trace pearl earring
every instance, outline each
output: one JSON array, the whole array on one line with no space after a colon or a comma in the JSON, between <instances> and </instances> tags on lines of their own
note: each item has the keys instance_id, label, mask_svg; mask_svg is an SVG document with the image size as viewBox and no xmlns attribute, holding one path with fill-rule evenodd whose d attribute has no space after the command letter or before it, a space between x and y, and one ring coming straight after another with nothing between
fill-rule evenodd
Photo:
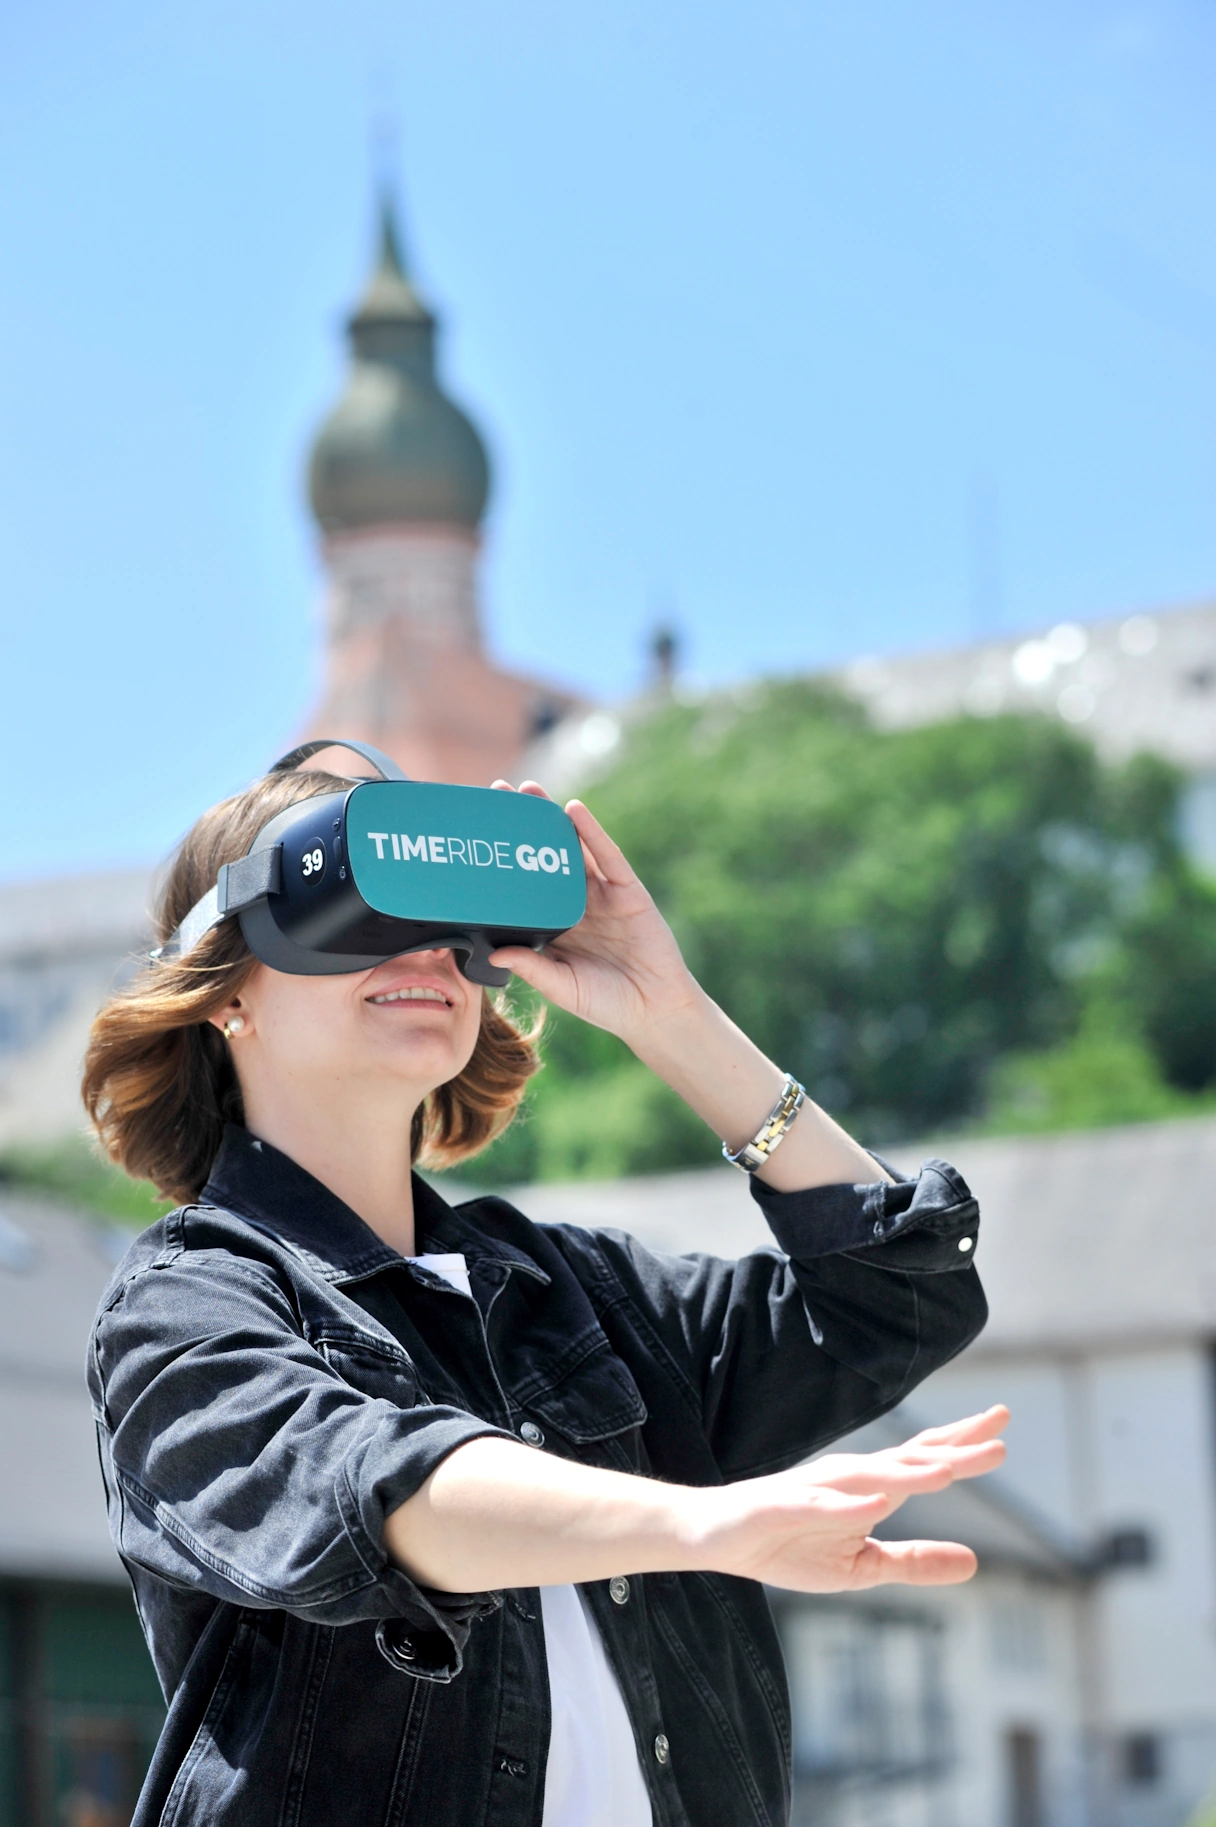
<instances>
[{"instance_id":1,"label":"pearl earring","mask_svg":"<svg viewBox=\"0 0 1216 1827\"><path fill-rule=\"evenodd\" d=\"M243 1018L237 1014L224 1023L222 1031L225 1039L231 1040L233 1036L242 1032L245 1024Z\"/></svg>"}]
</instances>

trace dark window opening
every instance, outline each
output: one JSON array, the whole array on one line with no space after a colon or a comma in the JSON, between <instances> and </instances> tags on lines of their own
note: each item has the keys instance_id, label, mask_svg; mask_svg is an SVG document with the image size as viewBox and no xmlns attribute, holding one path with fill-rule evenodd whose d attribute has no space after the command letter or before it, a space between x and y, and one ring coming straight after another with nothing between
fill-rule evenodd
<instances>
[{"instance_id":1,"label":"dark window opening","mask_svg":"<svg viewBox=\"0 0 1216 1827\"><path fill-rule=\"evenodd\" d=\"M1153 1540L1148 1531L1142 1528L1120 1528L1110 1532L1100 1544L1098 1559L1101 1566L1109 1568L1147 1567L1155 1558Z\"/></svg>"},{"instance_id":2,"label":"dark window opening","mask_svg":"<svg viewBox=\"0 0 1216 1827\"><path fill-rule=\"evenodd\" d=\"M1044 1827L1045 1817L1043 1797L1041 1741L1037 1731L1024 1728L1013 1728L1006 1733L1006 1761L1008 1792L1008 1827Z\"/></svg>"},{"instance_id":3,"label":"dark window opening","mask_svg":"<svg viewBox=\"0 0 1216 1827\"><path fill-rule=\"evenodd\" d=\"M1162 1748L1159 1736L1153 1733L1143 1732L1128 1734L1122 1744L1122 1774L1124 1783L1129 1786L1142 1787L1154 1785L1160 1781L1162 1770Z\"/></svg>"},{"instance_id":4,"label":"dark window opening","mask_svg":"<svg viewBox=\"0 0 1216 1827\"><path fill-rule=\"evenodd\" d=\"M530 712L528 724L528 733L531 739L539 739L547 734L561 721L562 711L560 706L550 701L543 700L533 706Z\"/></svg>"},{"instance_id":5,"label":"dark window opening","mask_svg":"<svg viewBox=\"0 0 1216 1827\"><path fill-rule=\"evenodd\" d=\"M127 1827L138 1792L142 1763L136 1736L125 1722L85 1717L72 1720L52 1744L59 1812L65 1827Z\"/></svg>"}]
</instances>

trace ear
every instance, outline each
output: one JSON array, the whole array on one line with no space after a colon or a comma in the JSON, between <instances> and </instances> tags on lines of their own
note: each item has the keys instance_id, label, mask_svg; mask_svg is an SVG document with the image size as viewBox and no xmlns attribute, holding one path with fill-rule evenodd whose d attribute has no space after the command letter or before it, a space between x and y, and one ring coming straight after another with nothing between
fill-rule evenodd
<instances>
[{"instance_id":1,"label":"ear","mask_svg":"<svg viewBox=\"0 0 1216 1827\"><path fill-rule=\"evenodd\" d=\"M228 1004L208 1018L209 1023L220 1031L227 1040L231 1041L250 1032L251 1024L250 1016L246 1006L239 996L232 999Z\"/></svg>"}]
</instances>

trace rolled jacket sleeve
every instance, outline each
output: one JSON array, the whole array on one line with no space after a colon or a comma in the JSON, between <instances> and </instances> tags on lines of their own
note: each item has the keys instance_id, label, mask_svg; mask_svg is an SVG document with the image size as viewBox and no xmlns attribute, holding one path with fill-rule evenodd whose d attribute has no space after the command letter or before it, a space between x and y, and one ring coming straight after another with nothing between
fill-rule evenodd
<instances>
[{"instance_id":1,"label":"rolled jacket sleeve","mask_svg":"<svg viewBox=\"0 0 1216 1827\"><path fill-rule=\"evenodd\" d=\"M974 1263L979 1223L979 1207L963 1177L944 1160L931 1159L910 1177L881 1162L894 1177L891 1181L826 1186L780 1195L753 1179L752 1188L800 1292L814 1345L836 1366L835 1395L861 1403L846 1419L849 1429L895 1405L928 1375L959 1353L978 1335L987 1320L987 1305Z\"/></svg>"},{"instance_id":2,"label":"rolled jacket sleeve","mask_svg":"<svg viewBox=\"0 0 1216 1827\"><path fill-rule=\"evenodd\" d=\"M701 1254L659 1256L622 1234L598 1233L598 1247L652 1335L663 1343L664 1361L696 1410L717 1474L728 1479L760 1475L791 1465L897 1405L917 1384L967 1346L984 1326L988 1309L973 1261L979 1218L976 1202L957 1170L935 1159L913 1176L872 1184L827 1186L780 1194L753 1180L752 1188L779 1248L761 1249L732 1262ZM705 1467L674 1437L654 1444L653 1456L668 1476L704 1483Z\"/></svg>"},{"instance_id":3,"label":"rolled jacket sleeve","mask_svg":"<svg viewBox=\"0 0 1216 1827\"><path fill-rule=\"evenodd\" d=\"M778 1193L753 1177L750 1188L781 1248L793 1259L808 1261L840 1253L866 1252L860 1260L870 1260L878 1266L921 1273L950 1272L966 1268L975 1246L979 1222L978 1204L961 1175L947 1161L932 1159L925 1162L916 1176L902 1176L885 1161L879 1162L895 1179L870 1183L829 1185L791 1193Z\"/></svg>"},{"instance_id":4,"label":"rolled jacket sleeve","mask_svg":"<svg viewBox=\"0 0 1216 1827\"><path fill-rule=\"evenodd\" d=\"M120 1286L98 1318L89 1370L98 1421L109 1445L102 1455L114 1538L124 1558L173 1584L243 1606L283 1609L308 1622L337 1625L364 1620L387 1621L384 1651L416 1673L443 1680L457 1672L471 1620L499 1603L497 1595L458 1595L425 1591L389 1560L383 1541L385 1521L458 1445L501 1430L475 1416L419 1398L405 1355L401 1356L401 1401L373 1397L351 1386L304 1335L289 1293L270 1269L217 1252L143 1269Z\"/></svg>"}]
</instances>

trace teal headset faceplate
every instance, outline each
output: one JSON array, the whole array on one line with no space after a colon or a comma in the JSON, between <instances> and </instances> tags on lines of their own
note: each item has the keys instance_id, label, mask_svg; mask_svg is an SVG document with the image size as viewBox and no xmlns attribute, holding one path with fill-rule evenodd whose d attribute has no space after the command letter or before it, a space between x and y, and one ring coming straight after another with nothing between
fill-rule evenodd
<instances>
[{"instance_id":1,"label":"teal headset faceplate","mask_svg":"<svg viewBox=\"0 0 1216 1827\"><path fill-rule=\"evenodd\" d=\"M585 911L586 875L577 833L565 812L553 802L532 795L425 782L374 781L352 790L346 809L346 840L354 884L364 901L378 913L417 922L559 931L577 924Z\"/></svg>"}]
</instances>

